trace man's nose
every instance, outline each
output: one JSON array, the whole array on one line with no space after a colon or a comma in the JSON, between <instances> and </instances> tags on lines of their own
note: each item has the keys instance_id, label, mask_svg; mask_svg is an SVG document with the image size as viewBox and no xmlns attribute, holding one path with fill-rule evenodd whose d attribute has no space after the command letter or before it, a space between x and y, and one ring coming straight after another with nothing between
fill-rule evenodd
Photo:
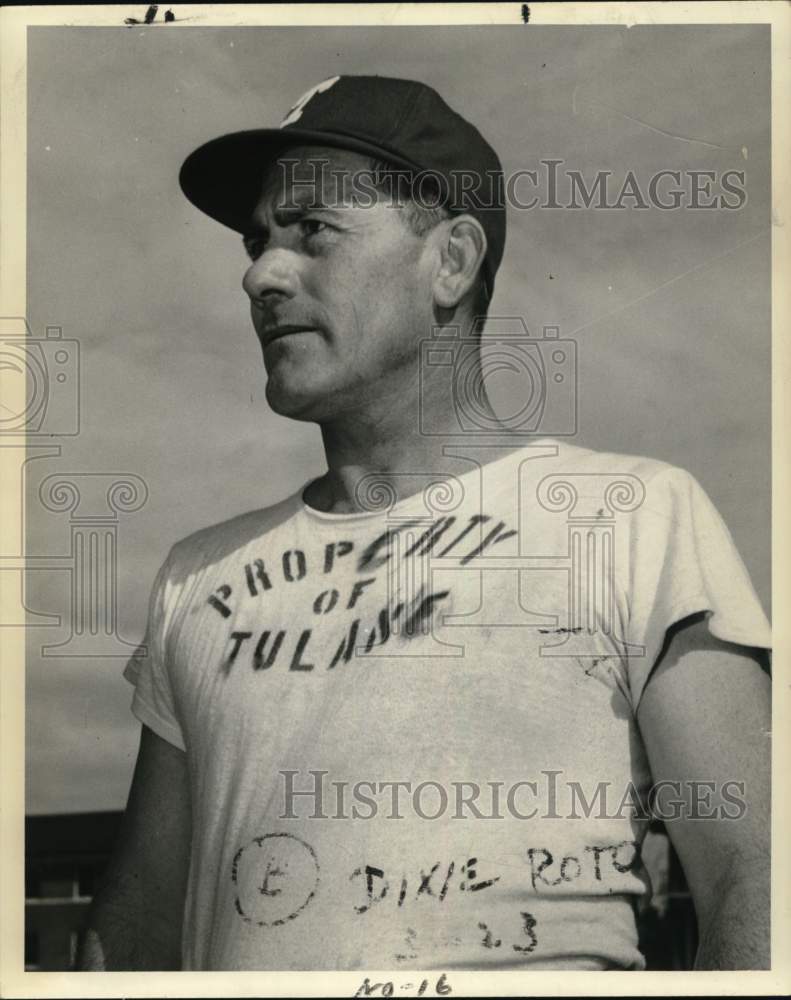
<instances>
[{"instance_id":1,"label":"man's nose","mask_svg":"<svg viewBox=\"0 0 791 1000\"><path fill-rule=\"evenodd\" d=\"M279 294L289 298L295 296L298 279L296 253L284 247L274 247L263 252L249 267L243 278L243 289L253 302L261 302L271 295Z\"/></svg>"}]
</instances>

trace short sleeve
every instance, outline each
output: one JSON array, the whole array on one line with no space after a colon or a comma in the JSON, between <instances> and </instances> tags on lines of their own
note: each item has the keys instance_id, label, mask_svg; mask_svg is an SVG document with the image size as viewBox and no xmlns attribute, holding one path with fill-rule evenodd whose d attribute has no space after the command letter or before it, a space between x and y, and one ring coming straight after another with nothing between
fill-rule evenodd
<instances>
[{"instance_id":1,"label":"short sleeve","mask_svg":"<svg viewBox=\"0 0 791 1000\"><path fill-rule=\"evenodd\" d=\"M664 644L667 628L690 615L705 611L710 632L719 639L746 646L771 648L771 636L768 622L727 526L700 484L685 470L667 467L647 482L644 501L631 518L628 559L626 641L644 650L628 654L629 687L635 710L642 692Z\"/></svg>"},{"instance_id":2,"label":"short sleeve","mask_svg":"<svg viewBox=\"0 0 791 1000\"><path fill-rule=\"evenodd\" d=\"M146 629L143 641L127 663L123 675L135 688L131 708L134 716L161 737L182 750L186 750L182 728L178 719L168 668L166 653L166 627L173 611L169 606L173 596L169 592L170 554L157 574L150 597Z\"/></svg>"}]
</instances>

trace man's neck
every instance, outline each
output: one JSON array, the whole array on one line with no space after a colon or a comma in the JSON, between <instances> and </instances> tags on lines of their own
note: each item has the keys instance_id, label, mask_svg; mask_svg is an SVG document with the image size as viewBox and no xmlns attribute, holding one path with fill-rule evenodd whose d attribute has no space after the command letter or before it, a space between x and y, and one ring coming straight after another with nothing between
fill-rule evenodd
<instances>
[{"instance_id":1,"label":"man's neck","mask_svg":"<svg viewBox=\"0 0 791 1000\"><path fill-rule=\"evenodd\" d=\"M323 476L312 483L303 496L309 505L324 512L349 513L371 508L372 502L378 506L384 494L396 502L418 493L433 480L458 473L467 448L471 460L478 461L475 449L479 436L466 436L460 427L453 400L435 394L422 406L408 393L388 398L372 412L357 411L320 426L328 469ZM523 445L524 439L500 425L485 393L476 403L476 416L485 415L487 428L492 427L486 439L498 446L490 454L494 459Z\"/></svg>"}]
</instances>

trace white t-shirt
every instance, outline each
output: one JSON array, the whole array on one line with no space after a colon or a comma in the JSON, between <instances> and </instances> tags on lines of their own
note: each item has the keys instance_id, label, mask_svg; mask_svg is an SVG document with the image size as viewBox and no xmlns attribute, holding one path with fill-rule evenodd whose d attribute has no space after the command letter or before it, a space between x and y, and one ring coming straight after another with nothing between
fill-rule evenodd
<instances>
[{"instance_id":1,"label":"white t-shirt","mask_svg":"<svg viewBox=\"0 0 791 1000\"><path fill-rule=\"evenodd\" d=\"M381 508L360 514L324 514L304 505L301 489L281 502L195 533L173 546L154 585L144 645L124 673L136 686L132 709L139 720L188 754L193 814L192 857L184 919L184 969L266 969L643 968L633 913L650 889L639 853L647 822L637 807L652 781L634 713L670 624L703 610L716 637L749 646L769 647L769 627L730 535L705 493L688 473L655 460L595 452L545 438L508 455L479 448L457 473L382 510L386 489L368 491Z\"/></svg>"}]
</instances>

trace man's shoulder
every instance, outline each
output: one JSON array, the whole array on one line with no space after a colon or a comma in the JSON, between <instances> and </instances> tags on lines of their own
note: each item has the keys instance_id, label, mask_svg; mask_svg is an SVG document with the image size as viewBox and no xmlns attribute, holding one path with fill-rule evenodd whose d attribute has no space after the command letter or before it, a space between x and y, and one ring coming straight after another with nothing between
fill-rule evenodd
<instances>
[{"instance_id":1,"label":"man's shoulder","mask_svg":"<svg viewBox=\"0 0 791 1000\"><path fill-rule=\"evenodd\" d=\"M203 565L220 562L233 555L287 522L296 513L298 493L292 494L268 506L257 508L211 524L194 531L176 541L171 547L168 560L173 568L178 567L183 571L189 572Z\"/></svg>"},{"instance_id":2,"label":"man's shoulder","mask_svg":"<svg viewBox=\"0 0 791 1000\"><path fill-rule=\"evenodd\" d=\"M690 474L681 467L660 459L638 454L593 448L572 443L566 439L554 438L544 438L523 450L524 457L529 459L531 447L544 451L541 462L535 463L534 470L538 475L575 475L630 476L646 484L658 478L685 478Z\"/></svg>"},{"instance_id":3,"label":"man's shoulder","mask_svg":"<svg viewBox=\"0 0 791 1000\"><path fill-rule=\"evenodd\" d=\"M683 467L661 459L638 454L585 447L559 439L543 439L540 443L544 452L539 461L521 461L522 488L536 499L541 507L550 512L566 511L575 516L583 516L593 504L595 516L616 515L627 523L644 521L646 517L658 516L664 519L671 518L686 505L705 503L708 498L697 479ZM529 449L524 450L525 460L531 455Z\"/></svg>"}]
</instances>

